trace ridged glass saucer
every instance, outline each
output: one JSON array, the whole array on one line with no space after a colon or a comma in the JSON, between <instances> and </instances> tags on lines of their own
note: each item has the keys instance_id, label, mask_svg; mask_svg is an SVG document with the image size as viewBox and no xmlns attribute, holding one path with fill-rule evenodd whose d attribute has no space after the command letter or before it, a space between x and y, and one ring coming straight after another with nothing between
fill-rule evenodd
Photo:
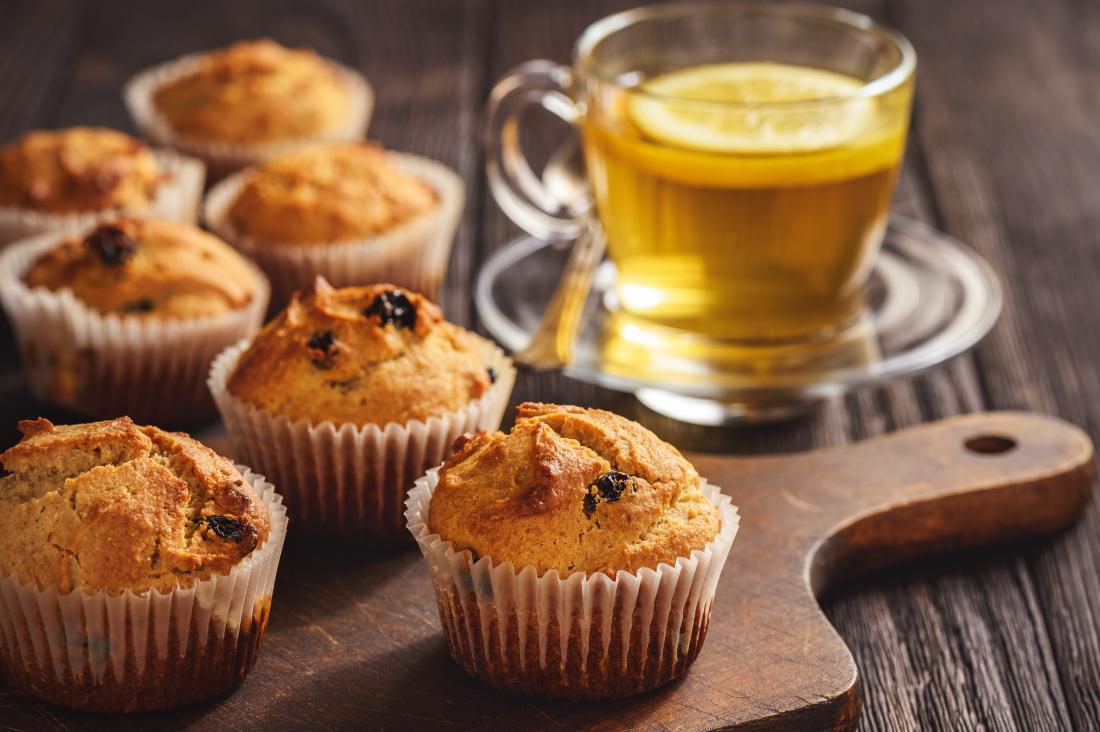
<instances>
[{"instance_id":1,"label":"ridged glass saucer","mask_svg":"<svg viewBox=\"0 0 1100 732\"><path fill-rule=\"evenodd\" d=\"M759 345L715 342L687 332L648 324L642 329L618 312L614 295L615 267L605 261L597 271L567 375L576 379L635 394L650 409L682 421L706 425L781 419L800 413L821 399L855 389L918 374L969 349L991 329L1000 311L1002 300L999 282L987 263L964 245L925 224L893 216L869 286L866 311L841 332L811 344ZM489 332L511 351L525 346L549 301L569 254L571 242L548 242L524 236L509 243L489 257L477 279L475 297L479 313Z\"/></svg>"}]
</instances>

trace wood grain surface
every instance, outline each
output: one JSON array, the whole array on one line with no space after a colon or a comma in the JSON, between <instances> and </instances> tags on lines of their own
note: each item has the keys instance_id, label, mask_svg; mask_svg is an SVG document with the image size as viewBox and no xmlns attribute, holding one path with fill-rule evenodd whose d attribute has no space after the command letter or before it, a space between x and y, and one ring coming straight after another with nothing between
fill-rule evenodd
<instances>
[{"instance_id":1,"label":"wood grain surface","mask_svg":"<svg viewBox=\"0 0 1100 732\"><path fill-rule=\"evenodd\" d=\"M1100 139L1094 122L1100 115L1100 6L1078 0L868 0L847 4L893 24L912 39L920 57L912 143L895 207L971 244L993 263L1006 285L1006 308L1000 324L975 353L919 379L834 400L806 419L772 427L719 430L683 426L650 413L629 397L546 374L521 378L515 399L557 400L610 408L643 422L685 450L747 454L783 452L838 445L949 415L993 408L1031 409L1056 414L1100 436L1100 331L1093 327L1100 256ZM94 122L131 130L118 93L123 80L142 67L180 54L264 34L321 51L368 73L380 97L370 133L391 147L431 155L457 168L468 183L468 206L452 259L443 305L452 320L476 326L469 285L480 261L516 232L486 196L476 136L480 110L492 82L514 64L535 56L567 60L571 42L588 22L634 2L619 0L317 0L311 1L6 0L0 8L0 140L30 128ZM1100 729L1100 513L1094 503L1079 526L1056 537L905 565L838 588L826 596L825 613L849 645L864 679L863 729ZM275 728L336 719L394 729L493 725L491 705L477 718L454 719L446 700L479 693L457 670L412 709L395 694L430 669L450 664L441 638L426 642L418 665L355 666L354 641L396 651L394 630L410 624L436 628L437 618L403 607L401 587L424 584L421 568L407 556L321 556L292 548L280 577L272 623L310 654L269 645L258 669L238 695L243 699L253 683L268 680L293 714L268 721ZM54 729L248 726L272 699L192 709L175 715L124 721L74 715L18 698L0 688L0 729ZM0 430L5 445L15 441L14 420L37 414L63 419L67 416L31 401L21 380L10 336L5 333L0 359ZM704 710L677 718L644 720L651 728L724 725ZM392 691L367 699L346 679L374 674ZM570 712L529 705L527 715L550 726ZM565 131L551 125L529 145L545 153ZM348 673L318 677L307 670L320 657ZM611 708L603 716L609 725L643 722Z\"/></svg>"}]
</instances>

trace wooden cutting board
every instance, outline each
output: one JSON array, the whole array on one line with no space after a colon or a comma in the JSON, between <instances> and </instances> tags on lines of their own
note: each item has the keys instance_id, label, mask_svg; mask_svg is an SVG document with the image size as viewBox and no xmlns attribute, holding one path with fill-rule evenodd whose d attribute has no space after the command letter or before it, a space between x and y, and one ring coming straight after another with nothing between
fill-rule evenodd
<instances>
[{"instance_id":1,"label":"wooden cutting board","mask_svg":"<svg viewBox=\"0 0 1100 732\"><path fill-rule=\"evenodd\" d=\"M717 728L846 729L855 726L862 700L858 671L848 650L820 610L814 597L834 582L863 571L921 555L1055 531L1075 521L1092 494L1093 450L1087 435L1058 419L1022 413L986 413L953 418L844 447L802 454L754 458L690 456L702 473L732 496L742 511L742 525L720 583L706 643L694 667L681 679L648 695L600 703L543 701L500 693L465 675L447 654L425 565L415 549L334 554L293 540L293 521L276 588L268 636L257 667L237 692L195 707L135 717L75 714L0 693L0 710L15 720L50 720L70 729L226 728L557 729L590 725L603 729L660 728L685 731ZM229 452L225 438L211 435L211 446Z\"/></svg>"}]
</instances>

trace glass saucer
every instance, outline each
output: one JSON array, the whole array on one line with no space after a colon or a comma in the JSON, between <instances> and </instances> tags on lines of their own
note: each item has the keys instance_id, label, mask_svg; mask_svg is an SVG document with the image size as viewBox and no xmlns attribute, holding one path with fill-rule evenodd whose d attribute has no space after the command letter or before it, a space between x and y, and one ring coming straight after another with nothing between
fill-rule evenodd
<instances>
[{"instance_id":1,"label":"glass saucer","mask_svg":"<svg viewBox=\"0 0 1100 732\"><path fill-rule=\"evenodd\" d=\"M574 350L574 362L563 371L575 379L634 393L642 403L657 412L685 422L706 425L783 419L800 413L822 399L854 389L917 374L969 349L991 329L1000 311L1002 300L999 282L987 262L948 235L915 221L893 216L869 286L866 310L842 331L813 343L771 344L718 343L691 333L646 323L642 328L617 309L614 294L615 267L604 261L596 274ZM476 281L475 299L481 317L490 333L512 352L525 346L549 301L569 254L570 242L548 242L524 236L511 242L488 258Z\"/></svg>"}]
</instances>

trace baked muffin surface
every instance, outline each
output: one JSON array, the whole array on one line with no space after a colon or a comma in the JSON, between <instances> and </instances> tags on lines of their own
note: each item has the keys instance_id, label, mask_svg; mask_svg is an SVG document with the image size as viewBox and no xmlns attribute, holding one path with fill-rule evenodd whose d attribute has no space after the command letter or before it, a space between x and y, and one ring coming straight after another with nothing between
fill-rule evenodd
<instances>
[{"instance_id":1,"label":"baked muffin surface","mask_svg":"<svg viewBox=\"0 0 1100 732\"><path fill-rule=\"evenodd\" d=\"M510 433L464 435L456 443L456 453L444 463L429 507L428 526L432 532L477 556L490 556L496 564L511 561L517 571L533 564L540 574L553 569L564 575L576 572L613 574L668 563L706 546L720 532L719 512L701 491L698 473L675 449L638 424L610 412L571 406L525 403L518 406L516 423Z\"/></svg>"},{"instance_id":2,"label":"baked muffin surface","mask_svg":"<svg viewBox=\"0 0 1100 732\"><path fill-rule=\"evenodd\" d=\"M314 146L273 160L246 173L242 186L227 212L229 222L240 233L262 241L297 244L320 244L345 241L377 235L431 210L437 205L438 195L426 182L401 169L379 145L369 142Z\"/></svg>"},{"instance_id":3,"label":"baked muffin surface","mask_svg":"<svg viewBox=\"0 0 1100 732\"><path fill-rule=\"evenodd\" d=\"M404 423L458 410L484 395L493 381L479 350L478 337L444 320L438 307L420 295L388 284L334 289L320 278L313 294L303 298L295 294L287 308L261 330L229 376L227 386L229 393L255 406L295 420L303 418L316 422L367 424Z\"/></svg>"},{"instance_id":4,"label":"baked muffin surface","mask_svg":"<svg viewBox=\"0 0 1100 732\"><path fill-rule=\"evenodd\" d=\"M69 239L41 255L23 277L28 287L44 287L51 290L70 289L76 298L96 311L145 317L192 318L215 315L244 307L257 296L257 276L241 255L219 239L189 224L163 220L125 218L102 224L83 237Z\"/></svg>"},{"instance_id":5,"label":"baked muffin surface","mask_svg":"<svg viewBox=\"0 0 1100 732\"><path fill-rule=\"evenodd\" d=\"M346 120L351 108L351 92L332 64L310 50L286 48L269 39L242 42L203 55L194 71L165 84L155 92L153 102L159 113L177 134L198 141L229 143L271 142L324 134Z\"/></svg>"},{"instance_id":6,"label":"baked muffin surface","mask_svg":"<svg viewBox=\"0 0 1100 732\"><path fill-rule=\"evenodd\" d=\"M0 204L52 213L72 213L121 208L137 210L148 206L155 197L158 185L165 179L165 174L152 151L147 145L123 133L103 128L75 127L56 131L32 131L0 149Z\"/></svg>"},{"instance_id":7,"label":"baked muffin surface","mask_svg":"<svg viewBox=\"0 0 1100 732\"><path fill-rule=\"evenodd\" d=\"M63 593L78 587L89 592L157 589L164 592L216 574L225 574L267 539L270 526L266 508L230 461L182 433L169 433L154 427L140 427L125 417L110 421L56 427L44 419L19 422L23 440L0 455L0 461L10 473L0 479L0 570L44 587L55 586Z\"/></svg>"}]
</instances>

